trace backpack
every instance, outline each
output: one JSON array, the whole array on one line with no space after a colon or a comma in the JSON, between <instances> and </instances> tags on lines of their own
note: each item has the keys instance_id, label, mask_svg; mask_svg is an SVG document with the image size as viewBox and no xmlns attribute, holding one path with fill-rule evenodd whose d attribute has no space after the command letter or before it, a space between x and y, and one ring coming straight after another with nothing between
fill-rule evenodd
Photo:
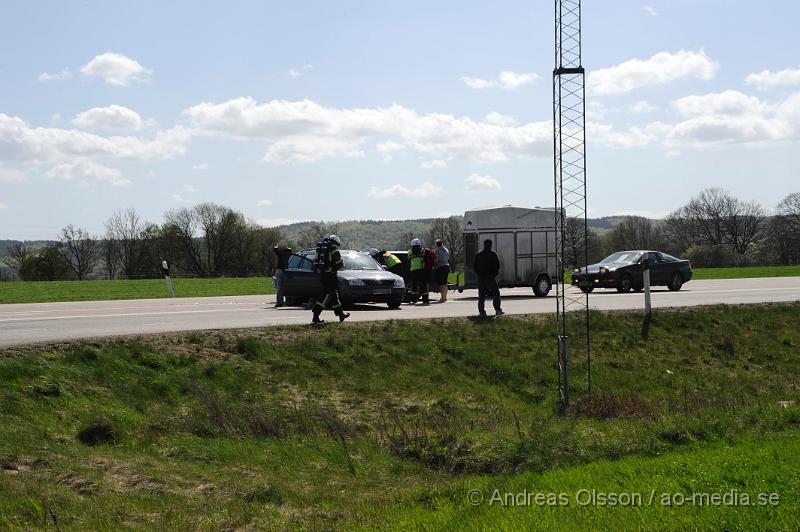
<instances>
[{"instance_id":1,"label":"backpack","mask_svg":"<svg viewBox=\"0 0 800 532\"><path fill-rule=\"evenodd\" d=\"M432 249L426 248L423 251L424 269L430 271L435 270L437 266L438 259L436 251Z\"/></svg>"},{"instance_id":2,"label":"backpack","mask_svg":"<svg viewBox=\"0 0 800 532\"><path fill-rule=\"evenodd\" d=\"M330 240L326 237L319 241L316 246L316 254L313 266L313 271L318 273L326 270L329 265L329 256Z\"/></svg>"}]
</instances>

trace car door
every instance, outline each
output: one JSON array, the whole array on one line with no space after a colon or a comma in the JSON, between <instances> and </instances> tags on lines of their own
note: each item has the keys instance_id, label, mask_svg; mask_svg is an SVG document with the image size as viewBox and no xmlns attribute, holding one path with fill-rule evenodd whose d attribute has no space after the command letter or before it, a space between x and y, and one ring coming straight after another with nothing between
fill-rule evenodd
<instances>
[{"instance_id":1,"label":"car door","mask_svg":"<svg viewBox=\"0 0 800 532\"><path fill-rule=\"evenodd\" d=\"M312 271L313 265L308 259L296 254L292 254L288 262L287 268L284 272L284 295L287 297L308 297L312 280L311 276L315 273ZM307 267L305 263L308 263Z\"/></svg>"},{"instance_id":2,"label":"car door","mask_svg":"<svg viewBox=\"0 0 800 532\"><path fill-rule=\"evenodd\" d=\"M668 264L665 263L660 253L656 252L649 252L648 257L650 268L650 279L651 285L661 285L666 284L669 278Z\"/></svg>"}]
</instances>

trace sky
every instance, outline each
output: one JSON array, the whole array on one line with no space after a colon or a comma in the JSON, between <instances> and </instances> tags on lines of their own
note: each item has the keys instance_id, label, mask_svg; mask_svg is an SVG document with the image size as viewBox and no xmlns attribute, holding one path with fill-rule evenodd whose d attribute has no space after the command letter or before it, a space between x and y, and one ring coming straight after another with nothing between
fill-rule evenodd
<instances>
[{"instance_id":1,"label":"sky","mask_svg":"<svg viewBox=\"0 0 800 532\"><path fill-rule=\"evenodd\" d=\"M553 8L552 1L298 1L156 2L3 0L0 13L0 239L55 239L68 223L102 236L105 222L116 210L132 207L145 219L160 224L166 211L209 201L232 207L265 226L305 220L396 219L444 216L487 205L550 206L553 202L552 126ZM662 217L706 187L719 187L771 209L787 194L800 190L797 151L800 138L800 63L796 30L800 7L796 1L709 0L596 0L583 3L583 64L587 73L587 177L589 216L632 214Z\"/></svg>"}]
</instances>

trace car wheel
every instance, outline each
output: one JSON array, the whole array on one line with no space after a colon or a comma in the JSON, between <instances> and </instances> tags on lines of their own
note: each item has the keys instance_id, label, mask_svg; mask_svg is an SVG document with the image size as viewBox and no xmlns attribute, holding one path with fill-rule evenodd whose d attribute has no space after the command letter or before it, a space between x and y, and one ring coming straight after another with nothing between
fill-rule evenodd
<instances>
[{"instance_id":1,"label":"car wheel","mask_svg":"<svg viewBox=\"0 0 800 532\"><path fill-rule=\"evenodd\" d=\"M678 272L674 272L671 277L667 288L671 291L677 291L681 289L683 282L683 278L682 274Z\"/></svg>"},{"instance_id":2,"label":"car wheel","mask_svg":"<svg viewBox=\"0 0 800 532\"><path fill-rule=\"evenodd\" d=\"M580 290L584 293L588 294L593 292L594 288L593 286L588 286L590 287L580 287Z\"/></svg>"},{"instance_id":3,"label":"car wheel","mask_svg":"<svg viewBox=\"0 0 800 532\"><path fill-rule=\"evenodd\" d=\"M396 309L400 307L402 302L402 298L403 297L399 296L398 297L394 297L387 302L388 307L391 309Z\"/></svg>"},{"instance_id":4,"label":"car wheel","mask_svg":"<svg viewBox=\"0 0 800 532\"><path fill-rule=\"evenodd\" d=\"M624 293L630 292L633 287L633 283L632 279L630 275L625 275L620 278L617 288L617 292Z\"/></svg>"},{"instance_id":5,"label":"car wheel","mask_svg":"<svg viewBox=\"0 0 800 532\"><path fill-rule=\"evenodd\" d=\"M533 286L533 291L536 297L543 297L547 296L552 286L551 282L548 276L542 275L538 277Z\"/></svg>"}]
</instances>

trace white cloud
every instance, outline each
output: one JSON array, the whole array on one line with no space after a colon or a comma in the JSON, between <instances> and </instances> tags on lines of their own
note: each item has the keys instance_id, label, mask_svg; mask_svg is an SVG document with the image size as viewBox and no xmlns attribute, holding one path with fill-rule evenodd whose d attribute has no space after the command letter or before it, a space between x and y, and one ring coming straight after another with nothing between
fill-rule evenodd
<instances>
[{"instance_id":1,"label":"white cloud","mask_svg":"<svg viewBox=\"0 0 800 532\"><path fill-rule=\"evenodd\" d=\"M459 79L471 88L479 90L490 88L495 86L495 82L481 78L476 78L463 76Z\"/></svg>"},{"instance_id":2,"label":"white cloud","mask_svg":"<svg viewBox=\"0 0 800 532\"><path fill-rule=\"evenodd\" d=\"M27 176L22 172L18 170L12 169L8 169L0 168L0 183L13 184L17 184L27 182Z\"/></svg>"},{"instance_id":3,"label":"white cloud","mask_svg":"<svg viewBox=\"0 0 800 532\"><path fill-rule=\"evenodd\" d=\"M522 86L529 84L540 78L536 73L517 73L510 71L504 71L499 74L498 79L501 86L506 89L516 89Z\"/></svg>"},{"instance_id":4,"label":"white cloud","mask_svg":"<svg viewBox=\"0 0 800 532\"><path fill-rule=\"evenodd\" d=\"M301 77L313 69L313 65L306 64L300 69L295 69L293 68L288 71L289 78L296 79Z\"/></svg>"},{"instance_id":5,"label":"white cloud","mask_svg":"<svg viewBox=\"0 0 800 532\"><path fill-rule=\"evenodd\" d=\"M118 53L108 52L96 56L88 63L80 68L81 71L84 75L94 77L100 77L107 83L118 86L128 86L133 83L140 83L148 81L152 71L144 67L135 60Z\"/></svg>"},{"instance_id":6,"label":"white cloud","mask_svg":"<svg viewBox=\"0 0 800 532\"><path fill-rule=\"evenodd\" d=\"M70 123L82 129L120 131L135 131L142 128L142 121L140 115L136 112L123 106L115 105L111 105L106 107L99 107L93 108L78 114Z\"/></svg>"},{"instance_id":7,"label":"white cloud","mask_svg":"<svg viewBox=\"0 0 800 532\"><path fill-rule=\"evenodd\" d=\"M195 193L199 190L197 188L190 184L186 184L183 188L184 191L191 194L191 193Z\"/></svg>"},{"instance_id":8,"label":"white cloud","mask_svg":"<svg viewBox=\"0 0 800 532\"><path fill-rule=\"evenodd\" d=\"M734 90L728 90L721 93L714 93L703 95L693 95L681 98L672 102L672 107L676 109L681 115L688 116L717 115L735 116L748 115L760 115L768 110L768 106L762 102L757 97L749 96Z\"/></svg>"},{"instance_id":9,"label":"white cloud","mask_svg":"<svg viewBox=\"0 0 800 532\"><path fill-rule=\"evenodd\" d=\"M655 17L659 15L658 11L656 10L654 6L650 5L645 5L641 7L641 9L644 13L652 17Z\"/></svg>"},{"instance_id":10,"label":"white cloud","mask_svg":"<svg viewBox=\"0 0 800 532\"><path fill-rule=\"evenodd\" d=\"M196 202L193 199L184 197L182 195L178 194L173 194L172 197L173 200L179 203L188 204L192 204Z\"/></svg>"},{"instance_id":11,"label":"white cloud","mask_svg":"<svg viewBox=\"0 0 800 532\"><path fill-rule=\"evenodd\" d=\"M501 71L495 80L463 76L459 79L469 87L479 90L496 87L512 90L516 89L522 86L530 84L539 79L538 75L534 73L516 73L512 71Z\"/></svg>"},{"instance_id":12,"label":"white cloud","mask_svg":"<svg viewBox=\"0 0 800 532\"><path fill-rule=\"evenodd\" d=\"M405 196L425 198L441 197L444 193L444 189L440 185L436 185L430 182L425 182L417 188L411 189L403 185L397 184L385 188L371 187L367 197L382 199Z\"/></svg>"},{"instance_id":13,"label":"white cloud","mask_svg":"<svg viewBox=\"0 0 800 532\"><path fill-rule=\"evenodd\" d=\"M652 122L643 127L634 127L621 132L606 124L588 123L587 127L589 138L608 146L620 148L657 144L662 146L668 156L675 156L685 149L702 150L741 145L752 146L778 142L800 142L800 93L796 93L776 104L770 104L735 91L726 91L721 93L688 96L672 102L672 106L683 119L675 123Z\"/></svg>"},{"instance_id":14,"label":"white cloud","mask_svg":"<svg viewBox=\"0 0 800 532\"><path fill-rule=\"evenodd\" d=\"M262 207L268 207L273 205L273 201L269 199L262 199L257 202L257 206Z\"/></svg>"},{"instance_id":15,"label":"white cloud","mask_svg":"<svg viewBox=\"0 0 800 532\"><path fill-rule=\"evenodd\" d=\"M654 106L645 100L640 100L631 105L629 109L632 113L643 114L653 112L658 110L658 107Z\"/></svg>"},{"instance_id":16,"label":"white cloud","mask_svg":"<svg viewBox=\"0 0 800 532\"><path fill-rule=\"evenodd\" d=\"M192 169L196 171L205 171L211 168L211 165L208 163L199 163L201 164L196 164L192 166Z\"/></svg>"},{"instance_id":17,"label":"white cloud","mask_svg":"<svg viewBox=\"0 0 800 532\"><path fill-rule=\"evenodd\" d=\"M364 143L372 138L389 136L418 152L438 159L455 158L474 161L503 161L512 156L528 158L544 158L552 155L552 131L550 122L536 122L514 127L494 125L486 122L477 122L469 118L437 113L421 115L410 109L397 105L386 108L360 108L344 109L324 107L310 100L294 101L274 100L260 105L251 98L239 98L221 103L201 103L184 111L198 131L241 139L260 139L269 143L264 160L272 162L311 162L334 156L359 157L364 155Z\"/></svg>"},{"instance_id":18,"label":"white cloud","mask_svg":"<svg viewBox=\"0 0 800 532\"><path fill-rule=\"evenodd\" d=\"M788 68L777 72L773 72L769 70L764 70L758 73L751 73L746 77L745 82L750 85L754 85L758 90L766 90L778 87L795 86L800 85L800 68L796 69Z\"/></svg>"},{"instance_id":19,"label":"white cloud","mask_svg":"<svg viewBox=\"0 0 800 532\"><path fill-rule=\"evenodd\" d=\"M489 175L471 174L466 180L466 186L465 190L469 192L484 191L495 190L499 191L502 187L497 179Z\"/></svg>"},{"instance_id":20,"label":"white cloud","mask_svg":"<svg viewBox=\"0 0 800 532\"><path fill-rule=\"evenodd\" d=\"M40 73L37 79L40 82L67 80L71 79L73 77L72 73L70 69L65 66L61 71L54 73L50 73L44 72Z\"/></svg>"},{"instance_id":21,"label":"white cloud","mask_svg":"<svg viewBox=\"0 0 800 532\"><path fill-rule=\"evenodd\" d=\"M615 66L590 72L587 81L587 88L595 94L608 95L627 93L638 88L663 84L682 78L693 78L708 80L714 77L720 65L710 59L702 50L698 52L681 50L675 53L660 52L645 60L637 59L632 59Z\"/></svg>"},{"instance_id":22,"label":"white cloud","mask_svg":"<svg viewBox=\"0 0 800 532\"><path fill-rule=\"evenodd\" d=\"M406 150L406 145L390 140L388 141L377 144L376 148L383 156L383 160L387 162L391 161L392 157L391 153L398 151Z\"/></svg>"},{"instance_id":23,"label":"white cloud","mask_svg":"<svg viewBox=\"0 0 800 532\"><path fill-rule=\"evenodd\" d=\"M492 111L486 115L485 120L488 124L499 126L514 126L517 122L515 118Z\"/></svg>"},{"instance_id":24,"label":"white cloud","mask_svg":"<svg viewBox=\"0 0 800 532\"><path fill-rule=\"evenodd\" d=\"M421 164L422 169L447 168L447 160L435 159L437 160L426 161Z\"/></svg>"},{"instance_id":25,"label":"white cloud","mask_svg":"<svg viewBox=\"0 0 800 532\"><path fill-rule=\"evenodd\" d=\"M69 161L77 157L92 157L143 160L161 160L184 154L186 150L186 143L191 139L191 131L181 126L177 126L171 129L158 131L152 141L130 136L115 136L107 137L73 129L34 127L17 117L13 117L0 113L0 160L30 163L45 163Z\"/></svg>"},{"instance_id":26,"label":"white cloud","mask_svg":"<svg viewBox=\"0 0 800 532\"><path fill-rule=\"evenodd\" d=\"M45 173L47 176L53 179L58 179L68 181L78 178L93 178L99 181L107 182L115 187L121 187L128 186L131 182L127 179L123 178L119 170L101 165L87 159L76 159L75 161L58 165Z\"/></svg>"},{"instance_id":27,"label":"white cloud","mask_svg":"<svg viewBox=\"0 0 800 532\"><path fill-rule=\"evenodd\" d=\"M2 201L0 201L0 210L8 209L7 208L7 204Z\"/></svg>"}]
</instances>

